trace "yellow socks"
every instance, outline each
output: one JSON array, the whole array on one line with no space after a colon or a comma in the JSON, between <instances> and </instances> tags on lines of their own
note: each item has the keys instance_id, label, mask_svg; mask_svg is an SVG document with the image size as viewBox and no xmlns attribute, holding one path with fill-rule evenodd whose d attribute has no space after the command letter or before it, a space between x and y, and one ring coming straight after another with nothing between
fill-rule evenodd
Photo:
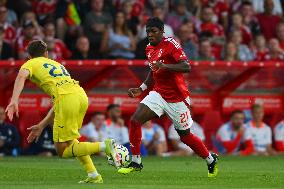
<instances>
[{"instance_id":1,"label":"yellow socks","mask_svg":"<svg viewBox=\"0 0 284 189\"><path fill-rule=\"evenodd\" d=\"M77 161L78 159L88 174L89 177L93 177L95 178L98 174L97 170L96 169L90 156L91 155L95 153L100 152L100 143L98 142L94 143L86 142L79 142L79 141L75 139L64 151L62 157L66 158L71 157L76 157Z\"/></svg>"},{"instance_id":2,"label":"yellow socks","mask_svg":"<svg viewBox=\"0 0 284 189\"><path fill-rule=\"evenodd\" d=\"M77 158L80 162L88 174L89 173L97 172L97 171L94 165L90 156L88 155L86 156L77 157Z\"/></svg>"},{"instance_id":3,"label":"yellow socks","mask_svg":"<svg viewBox=\"0 0 284 189\"><path fill-rule=\"evenodd\" d=\"M93 143L91 142L79 142L76 140L74 140L72 144L71 144L67 147L66 148L63 153L62 157L66 158L71 157L78 157L82 156L91 155L100 152L100 143L98 142Z\"/></svg>"}]
</instances>

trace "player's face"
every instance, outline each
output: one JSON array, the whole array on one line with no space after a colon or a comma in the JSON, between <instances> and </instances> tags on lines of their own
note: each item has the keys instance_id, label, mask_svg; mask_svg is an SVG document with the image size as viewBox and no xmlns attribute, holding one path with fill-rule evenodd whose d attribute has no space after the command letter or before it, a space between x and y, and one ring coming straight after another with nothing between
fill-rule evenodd
<instances>
[{"instance_id":1,"label":"player's face","mask_svg":"<svg viewBox=\"0 0 284 189\"><path fill-rule=\"evenodd\" d=\"M160 42L163 36L164 31L159 29L160 28L154 27L147 27L146 29L147 37L149 41L150 44L155 46L156 45Z\"/></svg>"},{"instance_id":2,"label":"player's face","mask_svg":"<svg viewBox=\"0 0 284 189\"><path fill-rule=\"evenodd\" d=\"M99 114L100 115L96 115L92 120L94 124L97 128L100 128L103 124L105 120L105 115Z\"/></svg>"},{"instance_id":3,"label":"player's face","mask_svg":"<svg viewBox=\"0 0 284 189\"><path fill-rule=\"evenodd\" d=\"M263 108L255 108L252 113L252 114L254 121L262 121L264 116L264 113Z\"/></svg>"},{"instance_id":4,"label":"player's face","mask_svg":"<svg viewBox=\"0 0 284 189\"><path fill-rule=\"evenodd\" d=\"M121 109L118 107L114 107L116 108L111 109L109 113L109 117L115 121L121 117Z\"/></svg>"},{"instance_id":5,"label":"player's face","mask_svg":"<svg viewBox=\"0 0 284 189\"><path fill-rule=\"evenodd\" d=\"M244 123L244 114L240 113L236 113L232 116L231 120L233 127L237 129L241 127Z\"/></svg>"}]
</instances>

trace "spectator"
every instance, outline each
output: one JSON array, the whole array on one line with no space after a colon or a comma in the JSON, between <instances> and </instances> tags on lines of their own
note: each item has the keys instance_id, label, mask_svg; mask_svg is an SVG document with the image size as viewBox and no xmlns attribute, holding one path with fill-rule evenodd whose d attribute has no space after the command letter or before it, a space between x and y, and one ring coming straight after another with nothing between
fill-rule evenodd
<instances>
[{"instance_id":1,"label":"spectator","mask_svg":"<svg viewBox=\"0 0 284 189\"><path fill-rule=\"evenodd\" d=\"M257 104L253 105L251 110L253 119L250 122L246 123L245 128L246 138L252 138L254 147L254 151L255 155L266 155L273 154L274 152L272 148L272 132L270 127L263 122L264 112L263 108L260 104Z\"/></svg>"},{"instance_id":2,"label":"spectator","mask_svg":"<svg viewBox=\"0 0 284 189\"><path fill-rule=\"evenodd\" d=\"M163 21L164 23L166 13L165 13L164 9L163 9L160 7L155 7L153 10L153 17L157 17ZM174 37L174 33L173 29L170 25L166 24L164 24L164 36L167 37ZM145 30L142 31L145 31L145 35L146 33L146 27ZM146 37L146 35L144 36Z\"/></svg>"},{"instance_id":3,"label":"spectator","mask_svg":"<svg viewBox=\"0 0 284 189\"><path fill-rule=\"evenodd\" d=\"M266 60L279 61L283 61L284 59L284 52L281 48L279 42L276 38L273 38L269 40L268 48L269 50L268 54L265 55L264 59Z\"/></svg>"},{"instance_id":4,"label":"spectator","mask_svg":"<svg viewBox=\"0 0 284 189\"><path fill-rule=\"evenodd\" d=\"M237 45L236 47L235 43L229 42L227 43L226 44L224 50L224 60L229 61L235 61L239 60Z\"/></svg>"},{"instance_id":5,"label":"spectator","mask_svg":"<svg viewBox=\"0 0 284 189\"><path fill-rule=\"evenodd\" d=\"M86 3L86 1L65 0L61 0L57 2L55 13L56 25L56 29L57 37L62 40L66 40L66 43L71 45L72 47L72 42L75 43L76 36L82 34L82 29L80 25L81 23L81 19L82 15L80 15L79 11L81 7L79 6Z\"/></svg>"},{"instance_id":6,"label":"spectator","mask_svg":"<svg viewBox=\"0 0 284 189\"><path fill-rule=\"evenodd\" d=\"M173 148L173 152L165 153L164 152L163 156L182 156L191 155L193 154L193 150L191 149L181 141L179 136L175 130L173 123L169 128L168 133L168 137L171 144ZM194 122L190 129L190 132L198 137L203 141L205 141L205 137L204 132L202 128L198 123Z\"/></svg>"},{"instance_id":7,"label":"spectator","mask_svg":"<svg viewBox=\"0 0 284 189\"><path fill-rule=\"evenodd\" d=\"M106 134L107 138L113 138L116 140L117 144L120 144L125 146L129 148L130 146L129 141L128 130L124 123L124 121L121 116L121 110L119 105L115 104L110 104L107 108L107 114L108 118L105 123L106 125Z\"/></svg>"},{"instance_id":8,"label":"spectator","mask_svg":"<svg viewBox=\"0 0 284 189\"><path fill-rule=\"evenodd\" d=\"M184 0L175 0L174 3L174 11L170 12L166 18L166 24L170 25L174 31L176 33L177 33L180 26L185 22L191 19L192 18L192 14L188 11L186 5L186 1Z\"/></svg>"},{"instance_id":9,"label":"spectator","mask_svg":"<svg viewBox=\"0 0 284 189\"><path fill-rule=\"evenodd\" d=\"M284 120L283 120L277 124L274 129L274 130L275 146L276 150L283 153L284 151Z\"/></svg>"},{"instance_id":10,"label":"spectator","mask_svg":"<svg viewBox=\"0 0 284 189\"><path fill-rule=\"evenodd\" d=\"M152 121L147 121L142 127L142 141L147 150L147 154L157 155L160 156L167 151L167 146L165 133L162 127L157 124L150 122Z\"/></svg>"},{"instance_id":11,"label":"spectator","mask_svg":"<svg viewBox=\"0 0 284 189\"><path fill-rule=\"evenodd\" d=\"M264 12L264 6L265 0L251 0L255 11L259 13ZM274 5L275 5L273 9L273 14L276 15L281 15L283 12L282 7L280 1L282 0L272 0Z\"/></svg>"},{"instance_id":12,"label":"spectator","mask_svg":"<svg viewBox=\"0 0 284 189\"><path fill-rule=\"evenodd\" d=\"M0 6L0 24L3 25L4 29L4 40L11 45L15 42L16 35L16 31L14 27L8 22L8 11L6 7L4 6Z\"/></svg>"},{"instance_id":13,"label":"spectator","mask_svg":"<svg viewBox=\"0 0 284 189\"><path fill-rule=\"evenodd\" d=\"M266 46L266 41L264 36L260 34L255 36L254 45L253 53L254 53L255 60L260 61L264 61L265 59L265 57L268 53L268 48Z\"/></svg>"},{"instance_id":14,"label":"spectator","mask_svg":"<svg viewBox=\"0 0 284 189\"><path fill-rule=\"evenodd\" d=\"M11 9L7 9L7 22L12 25L15 26L17 26L18 22L18 19L15 11ZM4 6L6 7L7 0L0 0L0 7Z\"/></svg>"},{"instance_id":15,"label":"spectator","mask_svg":"<svg viewBox=\"0 0 284 189\"><path fill-rule=\"evenodd\" d=\"M88 38L90 43L90 47L91 51L95 53L95 57L97 58L101 58L100 49L101 44L103 36L103 35L107 30L108 26L111 24L112 20L111 15L107 12L103 11L104 4L104 0L91 0L90 3L91 7L91 11L87 13L84 22L84 29L85 33Z\"/></svg>"},{"instance_id":16,"label":"spectator","mask_svg":"<svg viewBox=\"0 0 284 189\"><path fill-rule=\"evenodd\" d=\"M202 4L201 0L188 0L187 3L187 5L189 12L194 16L192 17L197 19L201 17L202 5Z\"/></svg>"},{"instance_id":17,"label":"spectator","mask_svg":"<svg viewBox=\"0 0 284 189\"><path fill-rule=\"evenodd\" d=\"M20 20L20 25L23 26L25 22L31 21L33 24L36 30L36 34L34 35L40 36L42 38L44 37L43 30L42 32L42 28L39 24L37 20L36 15L34 12L30 11L25 11L23 15ZM20 26L17 30L17 38L18 38L24 35L23 30L22 26L21 28Z\"/></svg>"},{"instance_id":18,"label":"spectator","mask_svg":"<svg viewBox=\"0 0 284 189\"><path fill-rule=\"evenodd\" d=\"M213 21L214 13L212 8L208 6L202 9L201 23L199 27L198 27L200 32L207 32L211 33L212 38L211 42L214 44L219 45L223 45L225 41L224 30L222 26L218 24Z\"/></svg>"},{"instance_id":19,"label":"spectator","mask_svg":"<svg viewBox=\"0 0 284 189\"><path fill-rule=\"evenodd\" d=\"M87 141L94 142L103 141L107 138L106 136L105 115L101 112L95 112L92 117L90 122L86 125L81 128L80 130L80 134L88 139L87 140Z\"/></svg>"},{"instance_id":20,"label":"spectator","mask_svg":"<svg viewBox=\"0 0 284 189\"><path fill-rule=\"evenodd\" d=\"M105 32L102 41L101 48L101 52L108 53L109 58L120 58L133 59L135 56L134 52L136 48L136 43L134 38L132 34L128 28L127 27L125 20L125 16L123 12L118 11L116 14L114 23L112 28Z\"/></svg>"},{"instance_id":21,"label":"spectator","mask_svg":"<svg viewBox=\"0 0 284 189\"><path fill-rule=\"evenodd\" d=\"M70 51L62 40L55 38L55 25L51 22L49 22L44 25L44 35L45 33L44 41L47 43L49 55L49 58L58 60L62 60L67 59L71 56L71 52Z\"/></svg>"},{"instance_id":22,"label":"spectator","mask_svg":"<svg viewBox=\"0 0 284 189\"><path fill-rule=\"evenodd\" d=\"M227 1L219 0L209 0L204 2L204 6L208 6L212 7L213 10L215 15L213 19L214 19L214 21L222 24L224 28L228 28L228 22L229 10L229 6Z\"/></svg>"},{"instance_id":23,"label":"spectator","mask_svg":"<svg viewBox=\"0 0 284 189\"><path fill-rule=\"evenodd\" d=\"M250 155L253 151L253 145L252 138L248 135L245 134L244 125L244 120L245 116L243 112L240 110L236 110L231 113L231 117L230 121L226 123L219 128L216 136L216 140L214 145L218 150L220 153L233 154ZM241 149L242 146L244 146L244 149Z\"/></svg>"},{"instance_id":24,"label":"spectator","mask_svg":"<svg viewBox=\"0 0 284 189\"><path fill-rule=\"evenodd\" d=\"M241 5L240 13L241 13L243 20L244 25L245 25L250 28L250 31L254 34L260 34L260 29L257 18L256 18L254 10L252 5L250 1L243 1Z\"/></svg>"},{"instance_id":25,"label":"spectator","mask_svg":"<svg viewBox=\"0 0 284 189\"><path fill-rule=\"evenodd\" d=\"M146 7L147 7L152 10L153 9L156 7L160 7L166 11L167 12L169 12L169 7L170 3L169 0L150 0L146 1Z\"/></svg>"},{"instance_id":26,"label":"spectator","mask_svg":"<svg viewBox=\"0 0 284 189\"><path fill-rule=\"evenodd\" d=\"M214 61L215 59L215 58L212 52L212 47L211 43L209 39L203 38L205 39L201 39L199 43L199 54L197 60L208 61Z\"/></svg>"},{"instance_id":27,"label":"spectator","mask_svg":"<svg viewBox=\"0 0 284 189\"><path fill-rule=\"evenodd\" d=\"M197 38L195 34L193 32L193 22L190 26L190 24L183 24L180 28L178 34L179 41L187 57L191 59L196 59L198 56L197 47L195 43L196 38Z\"/></svg>"},{"instance_id":28,"label":"spectator","mask_svg":"<svg viewBox=\"0 0 284 189\"><path fill-rule=\"evenodd\" d=\"M53 141L52 126L47 126L42 132L42 133L37 141L32 143L28 148L23 151L23 155L36 155L49 157L53 156L57 154L55 148Z\"/></svg>"},{"instance_id":29,"label":"spectator","mask_svg":"<svg viewBox=\"0 0 284 189\"><path fill-rule=\"evenodd\" d=\"M26 48L30 41L37 39L41 39L40 38L39 36L36 36L36 29L33 22L29 20L28 20L24 22L23 27L23 36L19 37L16 42L16 50L18 58L24 60L28 58L28 55L26 51Z\"/></svg>"},{"instance_id":30,"label":"spectator","mask_svg":"<svg viewBox=\"0 0 284 189\"><path fill-rule=\"evenodd\" d=\"M4 26L2 25L0 25L0 60L14 59L13 58L13 50L10 45L6 42L4 40L4 31L5 33Z\"/></svg>"},{"instance_id":31,"label":"spectator","mask_svg":"<svg viewBox=\"0 0 284 189\"><path fill-rule=\"evenodd\" d=\"M165 11L160 7L155 7L153 10L153 17L157 17L163 21L164 21L165 15ZM164 24L164 36L167 37L173 37L174 35L174 34L173 30L171 26L167 24ZM139 33L138 38L139 40L143 39L147 36L146 31L146 26L144 26Z\"/></svg>"},{"instance_id":32,"label":"spectator","mask_svg":"<svg viewBox=\"0 0 284 189\"><path fill-rule=\"evenodd\" d=\"M276 29L276 32L278 40L279 40L281 49L284 50L284 22L280 22L282 23L279 23Z\"/></svg>"},{"instance_id":33,"label":"spectator","mask_svg":"<svg viewBox=\"0 0 284 189\"><path fill-rule=\"evenodd\" d=\"M42 0L34 0L30 3L32 3L32 7L33 11L38 17L38 18L40 21L40 23L43 23L43 21L49 19L47 18L52 16L50 15L54 15L57 6L57 2L58 4L59 0L48 0L50 1Z\"/></svg>"},{"instance_id":34,"label":"spectator","mask_svg":"<svg viewBox=\"0 0 284 189\"><path fill-rule=\"evenodd\" d=\"M12 125L5 122L6 115L3 107L0 107L0 156L11 155L16 156L18 153L18 149L20 141L20 137L16 127Z\"/></svg>"},{"instance_id":35,"label":"spectator","mask_svg":"<svg viewBox=\"0 0 284 189\"><path fill-rule=\"evenodd\" d=\"M265 37L268 40L272 38L276 37L276 26L280 23L281 19L280 16L274 15L273 14L274 4L273 0L265 0L264 3L264 13L261 13L257 15L257 17L262 33Z\"/></svg>"},{"instance_id":36,"label":"spectator","mask_svg":"<svg viewBox=\"0 0 284 189\"><path fill-rule=\"evenodd\" d=\"M139 15L133 15L135 10L134 7L136 5L134 1L130 0L124 0L124 2L122 4L122 10L120 10L124 13L125 21L127 27L131 32L133 36L136 36L138 32L138 27L139 21L138 17L141 12L140 10L138 14Z\"/></svg>"},{"instance_id":37,"label":"spectator","mask_svg":"<svg viewBox=\"0 0 284 189\"><path fill-rule=\"evenodd\" d=\"M94 53L90 51L90 44L88 38L84 36L80 36L77 40L76 45L76 50L74 51L72 56L71 59L78 60L82 60L93 59L95 58Z\"/></svg>"},{"instance_id":38,"label":"spectator","mask_svg":"<svg viewBox=\"0 0 284 189\"><path fill-rule=\"evenodd\" d=\"M232 15L232 25L230 29L230 31L236 30L240 30L242 34L242 39L243 39L242 43L248 45L250 45L250 43L252 39L252 34L250 30L250 28L243 24L243 20L241 14L237 13L236 13Z\"/></svg>"},{"instance_id":39,"label":"spectator","mask_svg":"<svg viewBox=\"0 0 284 189\"><path fill-rule=\"evenodd\" d=\"M242 44L242 34L240 30L235 30L231 32L230 41L234 43L237 46L238 50L238 56L239 58L237 59L244 61L250 61L254 59L253 55L249 48L246 46L248 45Z\"/></svg>"}]
</instances>

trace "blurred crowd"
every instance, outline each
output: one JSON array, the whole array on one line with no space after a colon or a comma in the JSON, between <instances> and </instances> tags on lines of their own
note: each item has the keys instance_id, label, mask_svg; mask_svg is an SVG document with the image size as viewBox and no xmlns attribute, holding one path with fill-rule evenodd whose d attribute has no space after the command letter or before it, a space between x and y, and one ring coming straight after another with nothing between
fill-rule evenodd
<instances>
[{"instance_id":1,"label":"blurred crowd","mask_svg":"<svg viewBox=\"0 0 284 189\"><path fill-rule=\"evenodd\" d=\"M0 59L27 59L26 46L32 39L42 39L48 44L49 56L53 59L74 59L78 60L91 59L114 59L118 58L129 59L145 59L144 49L148 43L146 38L145 25L148 18L153 16L158 17L165 22L165 36L173 36L180 42L185 52L191 60L205 60L248 61L255 60L259 61L272 60L278 61L284 59L284 40L283 1L279 0L8 0L0 0Z\"/></svg>"},{"instance_id":2,"label":"blurred crowd","mask_svg":"<svg viewBox=\"0 0 284 189\"><path fill-rule=\"evenodd\" d=\"M240 156L255 155L272 155L284 153L284 119L275 125L271 126L264 123L264 111L262 105L256 104L251 107L250 114L245 114L240 110L236 110L231 113L230 120L219 127L216 133L210 136L213 144L213 150L221 154L242 155ZM95 112L88 123L82 127L80 131L81 135L80 141L86 141L95 142L102 141L108 138L114 138L118 144L125 145L129 150L130 146L128 133L128 129L122 117L120 106L116 104L111 104L107 107L106 112ZM142 137L141 154L145 156L148 155L155 155L164 157L175 156L183 156L192 155L193 151L189 147L182 143L175 129L173 124L167 129L151 121L147 121L142 127ZM20 148L20 135L16 126L6 123L4 109L0 107L0 156L7 155L17 156L18 155L32 155L51 156L56 154L52 139L52 127L47 127L39 139L26 148ZM204 129L195 121L190 129L192 133L199 137L203 141L205 141Z\"/></svg>"}]
</instances>

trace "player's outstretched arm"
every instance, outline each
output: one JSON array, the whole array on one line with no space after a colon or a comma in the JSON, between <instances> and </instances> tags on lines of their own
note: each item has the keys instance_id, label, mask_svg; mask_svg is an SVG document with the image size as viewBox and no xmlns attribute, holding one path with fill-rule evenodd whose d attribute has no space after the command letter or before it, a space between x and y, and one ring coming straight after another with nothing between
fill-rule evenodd
<instances>
[{"instance_id":1,"label":"player's outstretched arm","mask_svg":"<svg viewBox=\"0 0 284 189\"><path fill-rule=\"evenodd\" d=\"M191 68L187 60L181 60L176 64L164 64L164 63L160 61L156 61L158 62L154 65L161 69L165 69L169 71L180 72L186 73L190 71Z\"/></svg>"},{"instance_id":2,"label":"player's outstretched arm","mask_svg":"<svg viewBox=\"0 0 284 189\"><path fill-rule=\"evenodd\" d=\"M13 119L13 116L16 112L17 117L19 116L18 113L18 105L19 97L24 87L25 82L29 75L29 71L25 69L21 69L18 74L15 81L14 86L12 97L10 102L5 111L7 114L10 121L14 120Z\"/></svg>"},{"instance_id":3,"label":"player's outstretched arm","mask_svg":"<svg viewBox=\"0 0 284 189\"><path fill-rule=\"evenodd\" d=\"M52 107L44 119L38 124L28 128L26 129L30 131L28 138L27 137L27 141L30 143L33 142L35 139L36 143L37 141L45 127L51 124L54 118L54 108Z\"/></svg>"}]
</instances>

